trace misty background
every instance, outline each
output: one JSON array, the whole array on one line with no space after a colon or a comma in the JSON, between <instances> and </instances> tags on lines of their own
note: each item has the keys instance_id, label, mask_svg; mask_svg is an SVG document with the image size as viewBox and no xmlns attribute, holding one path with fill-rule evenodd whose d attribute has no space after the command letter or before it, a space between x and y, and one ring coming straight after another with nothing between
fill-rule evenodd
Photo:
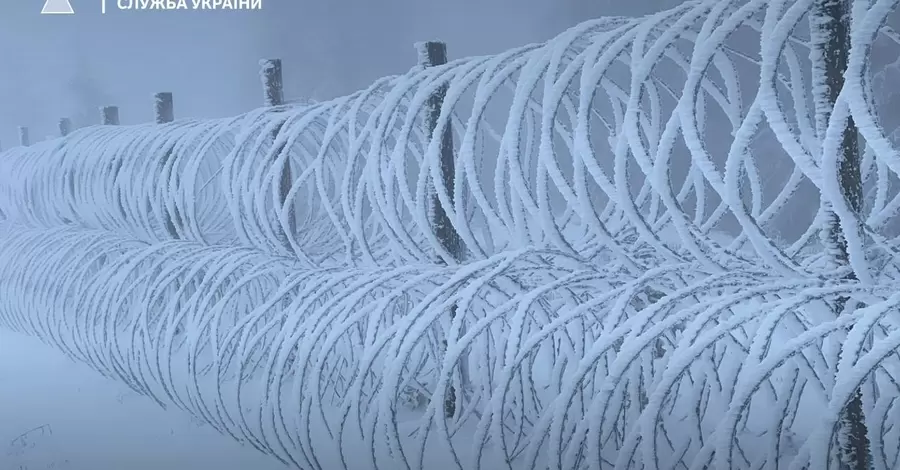
<instances>
[{"instance_id":1,"label":"misty background","mask_svg":"<svg viewBox=\"0 0 900 470\"><path fill-rule=\"evenodd\" d=\"M639 16L677 5L681 0L263 0L262 11L118 11L111 2L107 15L100 15L100 0L71 0L76 15L40 15L44 0L4 1L0 11L0 138L3 149L18 145L17 126L29 126L32 142L57 135L57 119L70 116L77 127L99 123L99 106L119 105L122 125L152 121L152 94L166 90L175 94L176 118L203 118L232 116L261 106L262 94L258 76L259 58L283 58L286 98L326 100L362 89L381 76L405 73L415 62L414 42L435 39L446 41L451 59L474 55L492 54L529 43L544 41L587 19L613 15Z\"/></svg>"}]
</instances>

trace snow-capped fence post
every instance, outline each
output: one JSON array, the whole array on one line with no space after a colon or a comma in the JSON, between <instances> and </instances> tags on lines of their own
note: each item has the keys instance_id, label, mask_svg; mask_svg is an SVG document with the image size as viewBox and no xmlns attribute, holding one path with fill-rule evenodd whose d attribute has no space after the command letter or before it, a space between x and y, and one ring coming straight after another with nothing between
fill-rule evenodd
<instances>
[{"instance_id":1,"label":"snow-capped fence post","mask_svg":"<svg viewBox=\"0 0 900 470\"><path fill-rule=\"evenodd\" d=\"M449 123L437 132L437 124L448 88L448 84L443 84L428 98L425 111L425 131L427 135L440 139L440 167L442 182L452 200L454 189L455 161L452 131ZM451 259L443 259L443 255L438 257L445 263L459 263L463 257L463 253L461 240L432 186L430 193L429 209L431 221L436 237L444 250L448 253ZM447 49L445 43L438 41L427 41L415 44L418 55L418 65L425 68L447 64ZM445 417L451 418L456 414L457 404L456 388L452 384L448 390L444 406ZM465 388L467 372L464 366L460 368L461 382ZM449 312L450 319L455 318L457 306L452 305ZM460 363L464 365L467 359L463 358ZM446 339L444 345L446 349Z\"/></svg>"},{"instance_id":2,"label":"snow-capped fence post","mask_svg":"<svg viewBox=\"0 0 900 470\"><path fill-rule=\"evenodd\" d=\"M844 87L850 52L850 24L851 6L849 0L817 0L809 16L810 26L812 32L810 40L817 133L820 140L824 140L826 130L838 96ZM839 440L841 467L847 470L868 470L870 466L870 445L863 407L862 389L858 388L841 412ZM862 210L863 195L858 132L852 116L849 116L842 133L841 141L837 149L839 166L838 173L841 195L854 213L858 216ZM830 204L825 204L826 217L822 233L822 241L829 258L839 266L850 266L849 244L838 218ZM841 296L835 303L834 307L837 314L849 314L856 309L856 305L848 305L849 299ZM846 278L851 281L858 278L852 268Z\"/></svg>"},{"instance_id":3,"label":"snow-capped fence post","mask_svg":"<svg viewBox=\"0 0 900 470\"><path fill-rule=\"evenodd\" d=\"M58 125L59 133L60 137L65 137L70 134L72 126L71 120L68 118L62 118L58 120Z\"/></svg>"},{"instance_id":4,"label":"snow-capped fence post","mask_svg":"<svg viewBox=\"0 0 900 470\"><path fill-rule=\"evenodd\" d=\"M282 63L281 59L264 59L259 62L260 68L260 75L263 84L264 98L264 106L269 107L284 105Z\"/></svg>"},{"instance_id":5,"label":"snow-capped fence post","mask_svg":"<svg viewBox=\"0 0 900 470\"><path fill-rule=\"evenodd\" d=\"M101 108L101 125L120 125L119 114L119 110L117 106L105 106Z\"/></svg>"},{"instance_id":6,"label":"snow-capped fence post","mask_svg":"<svg viewBox=\"0 0 900 470\"><path fill-rule=\"evenodd\" d=\"M29 146L30 144L29 131L28 127L22 126L18 126L19 144L22 146Z\"/></svg>"},{"instance_id":7,"label":"snow-capped fence post","mask_svg":"<svg viewBox=\"0 0 900 470\"><path fill-rule=\"evenodd\" d=\"M263 87L265 107L276 107L284 104L282 60L277 59L264 59L259 62L261 79ZM293 179L292 174L291 161L288 156L281 174L278 191L280 204L283 208L287 201ZM282 243L289 251L293 251L288 237L295 233L296 223L292 206L289 210L287 233L282 234ZM285 149L286 143L282 143L273 154L277 159ZM280 124L270 136L274 145L281 128Z\"/></svg>"},{"instance_id":8,"label":"snow-capped fence post","mask_svg":"<svg viewBox=\"0 0 900 470\"><path fill-rule=\"evenodd\" d=\"M169 123L174 121L174 107L173 94L170 92L161 92L154 95L154 100L155 108L154 110L155 122L159 124Z\"/></svg>"}]
</instances>

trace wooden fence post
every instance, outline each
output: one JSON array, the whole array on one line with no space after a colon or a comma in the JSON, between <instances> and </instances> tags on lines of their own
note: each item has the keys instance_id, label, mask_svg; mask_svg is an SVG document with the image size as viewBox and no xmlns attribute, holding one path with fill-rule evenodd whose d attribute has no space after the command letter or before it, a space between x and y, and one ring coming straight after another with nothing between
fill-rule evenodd
<instances>
[{"instance_id":1,"label":"wooden fence post","mask_svg":"<svg viewBox=\"0 0 900 470\"><path fill-rule=\"evenodd\" d=\"M448 88L446 84L436 90L428 99L426 103L425 127L426 135L432 138L440 138L440 165L442 182L452 199L454 191L454 183L455 165L452 130L449 123L435 135L438 120ZM444 208L438 199L435 192L430 195L431 222L437 238L441 245L450 255L455 263L462 261L463 255L462 243ZM447 49L445 43L437 41L428 41L416 44L418 56L418 65L426 68L447 64ZM457 402L456 388L451 384L444 405L445 416L450 419L456 414ZM462 384L467 383L467 368L462 364L460 371ZM455 318L457 307L454 303L449 311L451 321ZM445 350L448 343L444 340Z\"/></svg>"},{"instance_id":2,"label":"wooden fence post","mask_svg":"<svg viewBox=\"0 0 900 470\"><path fill-rule=\"evenodd\" d=\"M159 125L174 122L174 104L173 93L169 92L159 92L154 94L154 122ZM165 207L163 207L165 228L168 234L172 239L181 239L178 228L183 228L184 224L181 216L176 207L175 211L171 212ZM174 150L174 145L167 149L163 159L164 164L167 164ZM176 336L182 332L180 324L176 329ZM180 281L175 284L180 288L181 284ZM179 309L182 301L178 300Z\"/></svg>"},{"instance_id":3,"label":"wooden fence post","mask_svg":"<svg viewBox=\"0 0 900 470\"><path fill-rule=\"evenodd\" d=\"M159 92L154 94L154 120L156 124L164 124L174 122L174 102L173 93L169 92ZM172 214L164 207L164 221L167 232L172 239L181 239L178 228L183 226L183 221L181 216L177 210ZM174 146L167 149L162 162L168 162L174 150Z\"/></svg>"},{"instance_id":4,"label":"wooden fence post","mask_svg":"<svg viewBox=\"0 0 900 470\"><path fill-rule=\"evenodd\" d=\"M282 59L264 59L259 62L260 68L260 76L263 85L264 99L264 106L269 107L280 106L284 104ZM293 180L292 174L291 161L288 157L280 178L279 187L279 200L282 206L287 202L288 196ZM288 218L288 234L283 234L283 244L289 251L294 252L288 239L289 234L294 234L296 229L296 222L292 206ZM285 144L281 144L274 154L277 158L284 150ZM273 144L281 129L280 125L271 136Z\"/></svg>"},{"instance_id":5,"label":"wooden fence post","mask_svg":"<svg viewBox=\"0 0 900 470\"><path fill-rule=\"evenodd\" d=\"M101 121L102 125L120 125L119 114L119 110L117 106L106 106L101 108Z\"/></svg>"},{"instance_id":6,"label":"wooden fence post","mask_svg":"<svg viewBox=\"0 0 900 470\"><path fill-rule=\"evenodd\" d=\"M19 142L21 146L30 146L29 128L24 126L19 126L18 129L19 138Z\"/></svg>"},{"instance_id":7,"label":"wooden fence post","mask_svg":"<svg viewBox=\"0 0 900 470\"><path fill-rule=\"evenodd\" d=\"M169 123L174 121L174 107L173 94L170 92L161 92L154 95L155 109L155 123L160 124Z\"/></svg>"},{"instance_id":8,"label":"wooden fence post","mask_svg":"<svg viewBox=\"0 0 900 470\"><path fill-rule=\"evenodd\" d=\"M282 63L281 59L264 59L259 62L260 68L260 76L263 82L264 100L264 106L268 107L284 105Z\"/></svg>"},{"instance_id":9,"label":"wooden fence post","mask_svg":"<svg viewBox=\"0 0 900 470\"><path fill-rule=\"evenodd\" d=\"M448 87L444 84L430 96L426 104L425 129L428 136L440 138L440 162L442 181L452 200L454 189L454 183L455 165L452 130L449 123L435 136L438 120ZM430 203L432 211L432 221L436 236L445 250L449 253L453 261L458 262L462 260L463 253L461 240L436 194L432 194ZM447 51L445 42L429 41L417 44L419 65L427 68L447 64Z\"/></svg>"},{"instance_id":10,"label":"wooden fence post","mask_svg":"<svg viewBox=\"0 0 900 470\"><path fill-rule=\"evenodd\" d=\"M61 118L58 122L59 133L61 137L65 137L70 134L71 130L71 120L68 118Z\"/></svg>"}]
</instances>

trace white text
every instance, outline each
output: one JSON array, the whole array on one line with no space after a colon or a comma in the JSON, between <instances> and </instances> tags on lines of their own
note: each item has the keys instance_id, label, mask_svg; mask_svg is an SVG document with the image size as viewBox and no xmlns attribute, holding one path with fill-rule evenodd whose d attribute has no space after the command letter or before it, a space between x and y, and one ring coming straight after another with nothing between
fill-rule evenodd
<instances>
[{"instance_id":1,"label":"white text","mask_svg":"<svg viewBox=\"0 0 900 470\"><path fill-rule=\"evenodd\" d=\"M234 10L262 10L262 0L117 0L118 9L123 10Z\"/></svg>"}]
</instances>

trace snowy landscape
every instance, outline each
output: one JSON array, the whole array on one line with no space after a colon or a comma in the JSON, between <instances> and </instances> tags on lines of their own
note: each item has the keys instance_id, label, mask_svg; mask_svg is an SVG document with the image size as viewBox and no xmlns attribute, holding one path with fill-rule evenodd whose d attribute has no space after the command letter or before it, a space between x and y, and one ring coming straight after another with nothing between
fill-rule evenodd
<instances>
[{"instance_id":1,"label":"snowy landscape","mask_svg":"<svg viewBox=\"0 0 900 470\"><path fill-rule=\"evenodd\" d=\"M0 436L10 443L0 469L230 468L327 470L890 469L900 467L900 115L895 84L900 77L900 0L687 0L645 16L606 16L582 22L549 39L493 54L456 58L440 40L416 43L417 63L342 97L287 96L281 60L259 61L260 108L225 118L181 118L171 92L154 95L154 122L124 124L116 106L100 109L98 126L59 120L59 136L37 141L22 126L18 144L0 155Z\"/></svg>"},{"instance_id":2,"label":"snowy landscape","mask_svg":"<svg viewBox=\"0 0 900 470\"><path fill-rule=\"evenodd\" d=\"M288 467L249 447L245 447L179 410L162 410L153 400L136 394L127 387L98 375L87 366L73 361L36 339L2 331L0 338L0 400L7 405L0 409L0 442L4 446L0 456L0 468L14 470L40 470L49 469L72 470L117 469L154 470L191 470L207 468L226 470L284 470Z\"/></svg>"}]
</instances>

